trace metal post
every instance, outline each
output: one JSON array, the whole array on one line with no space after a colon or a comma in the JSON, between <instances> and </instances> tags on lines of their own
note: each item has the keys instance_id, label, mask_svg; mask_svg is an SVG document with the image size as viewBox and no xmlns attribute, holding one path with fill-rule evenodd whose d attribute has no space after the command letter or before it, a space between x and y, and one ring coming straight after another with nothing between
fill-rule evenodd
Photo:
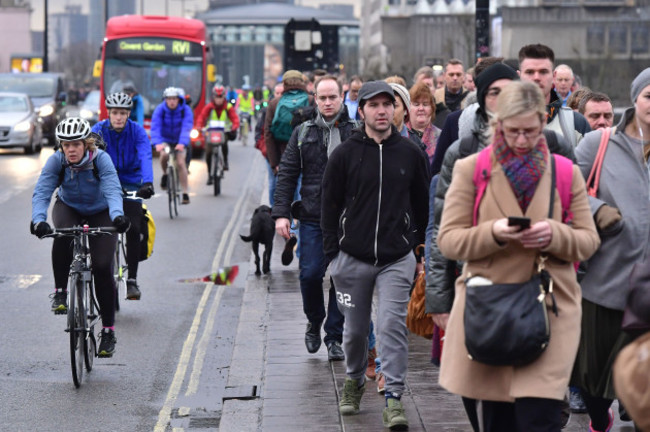
<instances>
[{"instance_id":1,"label":"metal post","mask_svg":"<svg viewBox=\"0 0 650 432\"><path fill-rule=\"evenodd\" d=\"M104 0L104 11L105 27L109 17L109 11L108 0Z\"/></svg>"},{"instance_id":2,"label":"metal post","mask_svg":"<svg viewBox=\"0 0 650 432\"><path fill-rule=\"evenodd\" d=\"M489 6L490 0L476 0L476 4L475 21L476 25L475 34L475 60L477 60L481 57L489 56L490 42L490 23Z\"/></svg>"},{"instance_id":3,"label":"metal post","mask_svg":"<svg viewBox=\"0 0 650 432\"><path fill-rule=\"evenodd\" d=\"M48 67L49 62L48 53L48 1L44 0L44 31L43 42L44 46L43 47L43 63L42 68L43 72L48 72L49 68Z\"/></svg>"}]
</instances>

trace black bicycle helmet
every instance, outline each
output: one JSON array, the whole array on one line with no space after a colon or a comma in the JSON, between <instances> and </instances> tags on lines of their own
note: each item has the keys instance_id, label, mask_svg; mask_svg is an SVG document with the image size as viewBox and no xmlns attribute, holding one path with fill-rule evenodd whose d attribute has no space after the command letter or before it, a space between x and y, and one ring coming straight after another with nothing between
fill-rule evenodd
<instances>
[{"instance_id":1,"label":"black bicycle helmet","mask_svg":"<svg viewBox=\"0 0 650 432\"><path fill-rule=\"evenodd\" d=\"M111 94L106 97L106 109L115 108L121 108L129 110L133 109L132 108L132 98L125 93L120 92L116 92Z\"/></svg>"},{"instance_id":2,"label":"black bicycle helmet","mask_svg":"<svg viewBox=\"0 0 650 432\"><path fill-rule=\"evenodd\" d=\"M83 140L90 136L91 130L90 124L84 119L77 117L71 117L60 122L57 126L55 132L56 138L59 142L66 141L70 141Z\"/></svg>"}]
</instances>

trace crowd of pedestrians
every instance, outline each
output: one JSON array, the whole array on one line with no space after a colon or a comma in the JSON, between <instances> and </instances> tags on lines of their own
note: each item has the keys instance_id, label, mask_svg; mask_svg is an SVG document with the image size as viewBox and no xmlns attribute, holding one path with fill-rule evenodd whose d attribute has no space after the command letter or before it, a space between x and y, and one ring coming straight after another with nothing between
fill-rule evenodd
<instances>
[{"instance_id":1,"label":"crowd of pedestrians","mask_svg":"<svg viewBox=\"0 0 650 432\"><path fill-rule=\"evenodd\" d=\"M345 361L347 378L340 394L339 413L352 416L362 410L367 379L381 377L385 394L384 425L393 431L409 429L401 399L406 383L408 343L405 319L412 285L421 265L415 247L425 243L426 309L435 325L432 363L440 366L440 385L461 398L474 431L559 431L569 422L570 412L588 412L591 431L611 431L614 415L610 407L619 390L614 387L614 363L620 351L636 339L621 329L632 266L644 257L650 234L648 218L650 199L650 68L641 72L631 85L631 104L615 128L612 100L605 94L583 86L568 64L555 65L553 49L540 43L521 47L516 69L497 56L483 58L467 71L460 60L450 59L439 77L429 66L418 69L410 84L400 75L365 83L359 75L347 80L317 73L314 84L299 71L286 71L279 95L271 102L264 125L276 231L288 241L282 256L293 254L292 227L299 225L300 285L306 322L305 345L310 354L319 351L323 326L329 361ZM466 320L483 320L488 328L494 316L469 317L466 301L468 285L488 291L510 284L522 284L538 274L542 276L540 301L546 306L551 337L534 356L523 361L516 357L497 364L468 355ZM288 92L306 92L310 98L292 114L290 139L273 138L272 118ZM640 410L637 402L629 411L619 402L621 420L634 420L637 430L649 422L650 405ZM586 184L603 143L608 144L595 185ZM328 267L331 278L324 298L322 286Z\"/></svg>"}]
</instances>

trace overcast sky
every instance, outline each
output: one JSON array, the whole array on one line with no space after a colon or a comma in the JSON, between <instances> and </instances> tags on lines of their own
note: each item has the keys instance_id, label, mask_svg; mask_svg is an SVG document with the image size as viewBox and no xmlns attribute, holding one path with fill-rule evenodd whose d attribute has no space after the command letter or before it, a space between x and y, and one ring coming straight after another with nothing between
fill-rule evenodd
<instances>
[{"instance_id":1,"label":"overcast sky","mask_svg":"<svg viewBox=\"0 0 650 432\"><path fill-rule=\"evenodd\" d=\"M136 5L135 12L139 14L142 5L144 8L144 14L155 15L164 15L167 3L169 15L176 16L181 16L182 5L184 4L186 12L192 15L195 10L199 11L207 9L210 0L134 0ZM44 27L43 12L44 14L44 1L48 1L48 14L63 12L66 5L82 5L82 13L89 13L89 0L31 0L31 6L33 10L31 18L31 29L34 30L42 31Z\"/></svg>"}]
</instances>

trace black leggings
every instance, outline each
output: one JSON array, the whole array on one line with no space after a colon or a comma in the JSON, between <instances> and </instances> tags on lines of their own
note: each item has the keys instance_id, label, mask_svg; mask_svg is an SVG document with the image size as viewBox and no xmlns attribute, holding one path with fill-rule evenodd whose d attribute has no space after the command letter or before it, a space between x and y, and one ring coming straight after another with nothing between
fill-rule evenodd
<instances>
[{"instance_id":1,"label":"black leggings","mask_svg":"<svg viewBox=\"0 0 650 432\"><path fill-rule=\"evenodd\" d=\"M115 302L116 290L114 284L112 263L115 250L116 239L114 235L90 237L89 242L95 287L95 294L100 307L103 326L110 327L114 325L115 313ZM82 216L75 210L57 199L53 207L52 214L53 223L56 228L66 228L81 225L82 221L86 221L90 227L109 226L113 225L107 210L88 216ZM73 239L68 237L54 238L52 250L52 259L55 287L66 289L69 271L73 256Z\"/></svg>"},{"instance_id":2,"label":"black leggings","mask_svg":"<svg viewBox=\"0 0 650 432\"><path fill-rule=\"evenodd\" d=\"M513 403L489 401L478 401L463 397L463 402L469 418L475 431L479 431L478 424L481 418L482 409L483 432L559 432L561 428L561 407L562 401L553 399L533 398L519 398ZM480 409L476 407L480 404Z\"/></svg>"},{"instance_id":3,"label":"black leggings","mask_svg":"<svg viewBox=\"0 0 650 432\"><path fill-rule=\"evenodd\" d=\"M124 199L123 202L124 213L129 218L131 225L126 234L126 259L128 267L128 279L137 279L137 275L140 255L140 243L141 227L143 215L143 208L140 201Z\"/></svg>"}]
</instances>

